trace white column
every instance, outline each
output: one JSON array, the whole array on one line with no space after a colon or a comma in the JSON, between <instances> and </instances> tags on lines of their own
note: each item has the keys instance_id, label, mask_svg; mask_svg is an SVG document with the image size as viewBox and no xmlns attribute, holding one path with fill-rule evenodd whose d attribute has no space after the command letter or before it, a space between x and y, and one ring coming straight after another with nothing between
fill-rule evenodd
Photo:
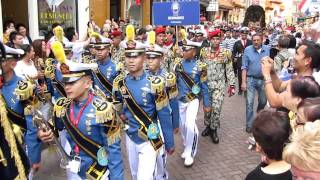
<instances>
[{"instance_id":1,"label":"white column","mask_svg":"<svg viewBox=\"0 0 320 180\"><path fill-rule=\"evenodd\" d=\"M78 10L77 8L78 17L79 39L83 39L86 35L87 31L87 24L90 19L90 13L89 4L89 0L79 0L77 1L78 5Z\"/></svg>"},{"instance_id":2,"label":"white column","mask_svg":"<svg viewBox=\"0 0 320 180\"><path fill-rule=\"evenodd\" d=\"M2 43L3 41L3 24L2 9L2 4L0 0L0 39Z\"/></svg>"},{"instance_id":3,"label":"white column","mask_svg":"<svg viewBox=\"0 0 320 180\"><path fill-rule=\"evenodd\" d=\"M38 5L37 0L28 0L28 8L29 26L29 32L32 40L38 39L41 38L43 39L45 37L39 37L39 32L38 15Z\"/></svg>"}]
</instances>

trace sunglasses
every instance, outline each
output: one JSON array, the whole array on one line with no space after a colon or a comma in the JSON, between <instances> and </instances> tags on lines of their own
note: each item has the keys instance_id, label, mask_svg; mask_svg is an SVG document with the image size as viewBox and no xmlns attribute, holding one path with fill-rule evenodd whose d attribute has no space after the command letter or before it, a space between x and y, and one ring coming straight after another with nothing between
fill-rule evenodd
<instances>
[{"instance_id":1,"label":"sunglasses","mask_svg":"<svg viewBox=\"0 0 320 180\"><path fill-rule=\"evenodd\" d=\"M170 35L174 33L170 31L167 31L166 34L170 34Z\"/></svg>"}]
</instances>

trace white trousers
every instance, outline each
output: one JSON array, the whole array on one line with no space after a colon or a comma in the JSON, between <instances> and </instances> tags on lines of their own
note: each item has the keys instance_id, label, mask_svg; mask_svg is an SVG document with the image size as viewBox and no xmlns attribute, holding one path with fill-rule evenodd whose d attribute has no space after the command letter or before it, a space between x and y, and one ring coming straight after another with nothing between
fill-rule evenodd
<instances>
[{"instance_id":1,"label":"white trousers","mask_svg":"<svg viewBox=\"0 0 320 180\"><path fill-rule=\"evenodd\" d=\"M131 170L132 180L152 180L156 177L155 176L157 153L154 149L149 141L141 144L138 144L134 143L126 134L126 142L128 157L130 169Z\"/></svg>"},{"instance_id":2,"label":"white trousers","mask_svg":"<svg viewBox=\"0 0 320 180\"><path fill-rule=\"evenodd\" d=\"M196 123L196 119L198 111L199 105L199 99L195 99L190 102L186 103L179 101L180 124L180 129L183 140L185 157L195 157L197 151L198 139L198 129Z\"/></svg>"},{"instance_id":3,"label":"white trousers","mask_svg":"<svg viewBox=\"0 0 320 180\"><path fill-rule=\"evenodd\" d=\"M67 179L70 180L82 180L82 178L76 173L70 172L72 171L67 170Z\"/></svg>"},{"instance_id":4,"label":"white trousers","mask_svg":"<svg viewBox=\"0 0 320 180\"><path fill-rule=\"evenodd\" d=\"M167 159L167 154L164 146L162 146L157 156L156 165L156 180L167 180L168 178L168 172L166 167ZM160 134L164 142L163 132L162 134L162 128L160 128ZM160 123L158 123L159 125L159 127L161 127Z\"/></svg>"},{"instance_id":5,"label":"white trousers","mask_svg":"<svg viewBox=\"0 0 320 180\"><path fill-rule=\"evenodd\" d=\"M67 179L70 180L84 180L76 173L74 173L67 169L66 171L67 173ZM100 180L109 180L109 170L107 170L103 176L102 176Z\"/></svg>"}]
</instances>

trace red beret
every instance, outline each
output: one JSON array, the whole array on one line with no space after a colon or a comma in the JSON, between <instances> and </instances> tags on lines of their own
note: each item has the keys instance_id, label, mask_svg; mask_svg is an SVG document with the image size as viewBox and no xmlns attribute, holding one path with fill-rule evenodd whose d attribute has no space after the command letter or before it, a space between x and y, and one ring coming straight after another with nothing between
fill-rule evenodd
<instances>
[{"instance_id":1,"label":"red beret","mask_svg":"<svg viewBox=\"0 0 320 180\"><path fill-rule=\"evenodd\" d=\"M155 31L156 35L161 34L165 34L166 29L164 27L160 26L156 28Z\"/></svg>"},{"instance_id":2,"label":"red beret","mask_svg":"<svg viewBox=\"0 0 320 180\"><path fill-rule=\"evenodd\" d=\"M208 37L209 39L213 37L220 37L221 35L221 30L219 29L217 29L213 31L209 31Z\"/></svg>"},{"instance_id":3,"label":"red beret","mask_svg":"<svg viewBox=\"0 0 320 180\"><path fill-rule=\"evenodd\" d=\"M111 34L112 39L113 38L119 36L121 36L122 33L120 33L122 32L118 30L114 30Z\"/></svg>"}]
</instances>

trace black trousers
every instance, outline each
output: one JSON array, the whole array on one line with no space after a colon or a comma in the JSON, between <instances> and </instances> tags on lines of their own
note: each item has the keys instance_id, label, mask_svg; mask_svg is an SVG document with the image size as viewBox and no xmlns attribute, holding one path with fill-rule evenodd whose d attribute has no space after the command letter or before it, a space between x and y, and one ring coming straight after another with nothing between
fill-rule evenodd
<instances>
[{"instance_id":1,"label":"black trousers","mask_svg":"<svg viewBox=\"0 0 320 180\"><path fill-rule=\"evenodd\" d=\"M235 73L237 73L238 79L238 84L239 92L241 92L242 77L242 72L241 68L242 64L242 58L240 57L241 58L237 58L236 67L235 65L236 71Z\"/></svg>"}]
</instances>

